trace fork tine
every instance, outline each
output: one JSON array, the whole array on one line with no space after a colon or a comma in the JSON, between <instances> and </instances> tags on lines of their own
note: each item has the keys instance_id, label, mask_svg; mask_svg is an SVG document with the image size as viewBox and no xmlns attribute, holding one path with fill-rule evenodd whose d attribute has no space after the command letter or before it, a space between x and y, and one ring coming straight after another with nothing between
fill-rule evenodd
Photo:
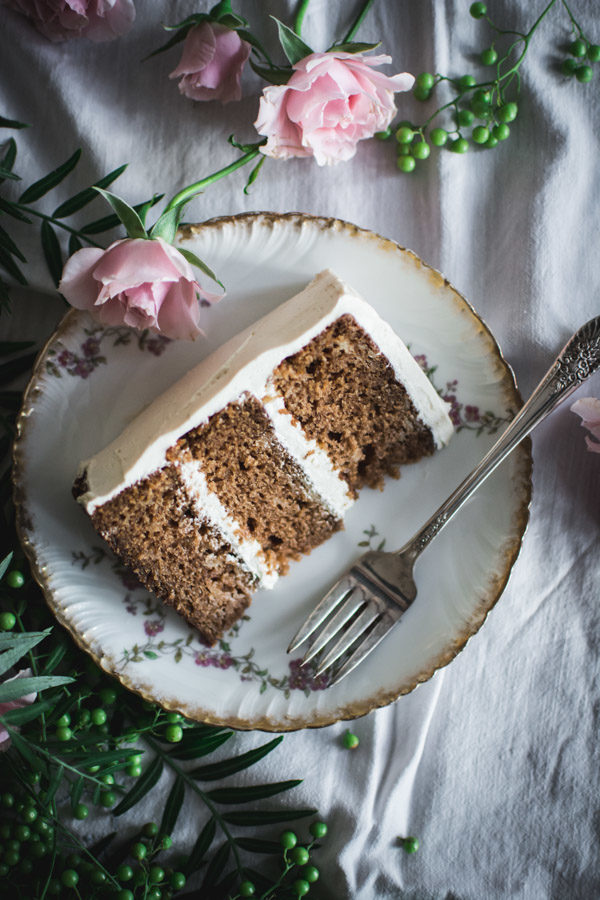
<instances>
[{"instance_id":1,"label":"fork tine","mask_svg":"<svg viewBox=\"0 0 600 900\"><path fill-rule=\"evenodd\" d=\"M288 653L292 652L300 646L321 624L337 607L339 604L353 588L355 584L354 580L347 576L336 583L319 603L312 612L291 640L287 650Z\"/></svg>"},{"instance_id":2,"label":"fork tine","mask_svg":"<svg viewBox=\"0 0 600 900\"><path fill-rule=\"evenodd\" d=\"M338 682L348 674L373 651L388 633L397 620L385 615L372 629L364 639L355 649L349 657L329 679L329 684L332 685Z\"/></svg>"},{"instance_id":3,"label":"fork tine","mask_svg":"<svg viewBox=\"0 0 600 900\"><path fill-rule=\"evenodd\" d=\"M357 585L339 606L334 615L326 625L314 638L303 658L302 665L306 664L318 653L337 635L348 620L352 618L359 609L366 603L367 599L362 588Z\"/></svg>"},{"instance_id":4,"label":"fork tine","mask_svg":"<svg viewBox=\"0 0 600 900\"><path fill-rule=\"evenodd\" d=\"M316 675L320 675L352 646L352 645L364 632L367 628L381 616L381 611L374 603L370 603L358 616L352 624L343 634L326 656L320 663L316 670Z\"/></svg>"}]
</instances>

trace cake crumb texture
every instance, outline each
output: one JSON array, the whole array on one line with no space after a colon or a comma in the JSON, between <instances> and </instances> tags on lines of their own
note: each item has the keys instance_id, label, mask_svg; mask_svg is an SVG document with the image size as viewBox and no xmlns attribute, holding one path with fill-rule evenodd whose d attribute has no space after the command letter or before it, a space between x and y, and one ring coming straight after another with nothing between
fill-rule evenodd
<instances>
[{"instance_id":1,"label":"cake crumb texture","mask_svg":"<svg viewBox=\"0 0 600 900\"><path fill-rule=\"evenodd\" d=\"M351 315L346 314L335 321L301 350L283 361L274 371L273 386L282 394L286 407L308 436L324 449L354 494L363 486L382 487L384 475L399 476L398 467L434 452L434 440L430 429L422 423L404 387L397 381L391 365L372 340Z\"/></svg>"},{"instance_id":2,"label":"cake crumb texture","mask_svg":"<svg viewBox=\"0 0 600 900\"><path fill-rule=\"evenodd\" d=\"M233 549L216 529L194 511L182 488L174 466L167 466L124 490L114 498L96 509L92 516L93 525L114 551L147 588L169 604L198 630L205 643L212 644L240 617L249 604L254 579L235 555Z\"/></svg>"},{"instance_id":3,"label":"cake crumb texture","mask_svg":"<svg viewBox=\"0 0 600 900\"><path fill-rule=\"evenodd\" d=\"M259 542L268 564L275 566L281 575L288 570L290 559L297 559L325 540L341 527L341 521L332 514L313 493L301 469L277 439L270 419L257 399L249 393L211 416L208 422L187 433L167 455L171 461L199 460L208 485L238 524L241 538Z\"/></svg>"}]
</instances>

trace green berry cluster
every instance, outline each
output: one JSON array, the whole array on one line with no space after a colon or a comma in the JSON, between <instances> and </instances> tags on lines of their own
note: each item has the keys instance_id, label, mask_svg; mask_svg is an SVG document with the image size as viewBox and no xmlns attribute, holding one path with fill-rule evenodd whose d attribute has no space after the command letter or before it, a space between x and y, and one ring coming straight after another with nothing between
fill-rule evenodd
<instances>
[{"instance_id":1,"label":"green berry cluster","mask_svg":"<svg viewBox=\"0 0 600 900\"><path fill-rule=\"evenodd\" d=\"M328 829L326 823L317 821L308 826L311 838L305 845L299 845L297 832L289 830L283 832L280 836L279 843L282 849L282 872L277 882L267 892L269 897L280 896L276 892L278 888L285 892L285 896L302 897L308 894L313 884L319 879L320 873L317 867L311 863L311 852L317 845L317 841L321 840L327 835ZM232 896L231 900L256 896L257 887L251 880L241 881L236 893Z\"/></svg>"},{"instance_id":2,"label":"green berry cluster","mask_svg":"<svg viewBox=\"0 0 600 900\"><path fill-rule=\"evenodd\" d=\"M568 77L574 76L580 83L589 83L593 77L593 70L592 65L600 61L600 45L590 43L581 32L580 36L574 39L569 45L568 49L570 55L561 62L561 70L564 75Z\"/></svg>"}]
</instances>

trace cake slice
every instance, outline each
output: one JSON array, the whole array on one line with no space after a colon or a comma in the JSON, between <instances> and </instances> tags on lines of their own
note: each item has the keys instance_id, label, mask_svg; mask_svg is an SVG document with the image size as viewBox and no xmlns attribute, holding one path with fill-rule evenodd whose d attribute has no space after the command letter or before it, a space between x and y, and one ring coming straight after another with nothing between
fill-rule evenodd
<instances>
[{"instance_id":1,"label":"cake slice","mask_svg":"<svg viewBox=\"0 0 600 900\"><path fill-rule=\"evenodd\" d=\"M342 527L343 516L363 486L381 486L385 475L397 476L400 466L417 460L447 443L453 430L446 406L400 339L363 299L328 270L318 275L304 290L222 346L139 414L115 441L81 466L73 490L98 532L145 586L178 611L211 645L242 615L257 587L270 587L298 559Z\"/></svg>"}]
</instances>

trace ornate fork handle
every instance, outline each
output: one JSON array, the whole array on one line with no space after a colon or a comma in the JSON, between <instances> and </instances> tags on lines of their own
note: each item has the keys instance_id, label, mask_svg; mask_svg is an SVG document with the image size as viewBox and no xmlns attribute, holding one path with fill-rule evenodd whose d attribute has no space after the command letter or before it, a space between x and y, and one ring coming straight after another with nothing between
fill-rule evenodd
<instances>
[{"instance_id":1,"label":"ornate fork handle","mask_svg":"<svg viewBox=\"0 0 600 900\"><path fill-rule=\"evenodd\" d=\"M498 440L478 465L455 490L407 544L398 552L416 558L462 506L479 486L526 436L557 406L565 399L590 375L600 367L600 315L587 323L570 339L538 386Z\"/></svg>"}]
</instances>

